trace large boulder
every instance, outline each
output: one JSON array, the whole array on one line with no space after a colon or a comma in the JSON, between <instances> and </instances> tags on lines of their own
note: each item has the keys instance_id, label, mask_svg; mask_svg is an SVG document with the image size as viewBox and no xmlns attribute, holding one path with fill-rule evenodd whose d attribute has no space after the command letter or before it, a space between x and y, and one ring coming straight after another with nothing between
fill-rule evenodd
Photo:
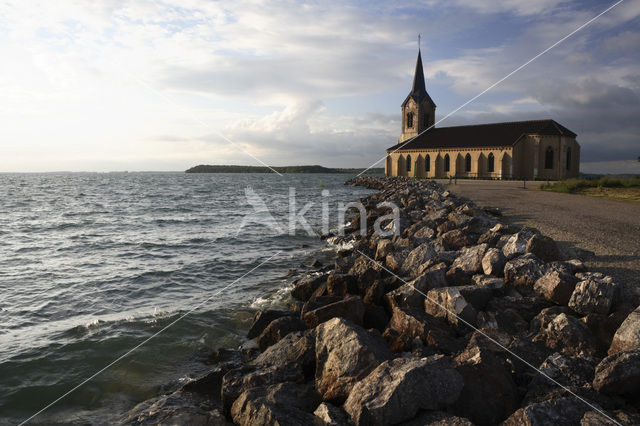
<instances>
[{"instance_id":1,"label":"large boulder","mask_svg":"<svg viewBox=\"0 0 640 426\"><path fill-rule=\"evenodd\" d=\"M455 358L454 363L456 370L464 377L464 386L460 396L454 406L454 413L470 419L478 425L493 425L503 420L518 407L518 390L507 365L502 358L493 351L478 346L474 346L469 348Z\"/></svg>"},{"instance_id":2,"label":"large boulder","mask_svg":"<svg viewBox=\"0 0 640 426\"><path fill-rule=\"evenodd\" d=\"M550 399L556 394L565 394L564 389L558 386L558 383L575 393L580 393L582 390L589 389L593 380L594 376L596 362L593 358L573 357L560 354L556 352L547 357L539 367L540 374L535 374L528 387L527 393L525 396L523 405L539 402Z\"/></svg>"},{"instance_id":3,"label":"large boulder","mask_svg":"<svg viewBox=\"0 0 640 426\"><path fill-rule=\"evenodd\" d=\"M299 300L304 301L308 300L312 295L321 285L325 283L327 279L327 275L321 274L319 275L309 275L304 277L296 282L294 287L291 292L292 297Z\"/></svg>"},{"instance_id":4,"label":"large boulder","mask_svg":"<svg viewBox=\"0 0 640 426\"><path fill-rule=\"evenodd\" d=\"M320 402L320 397L311 385L288 383L282 384L252 388L245 391L237 398L231 408L231 417L236 425L279 425L283 426L316 425L323 424L317 417L312 414Z\"/></svg>"},{"instance_id":5,"label":"large boulder","mask_svg":"<svg viewBox=\"0 0 640 426\"><path fill-rule=\"evenodd\" d=\"M340 401L346 399L354 384L366 376L380 363L392 357L392 355L385 342L379 334L368 331L342 318L335 318L319 325L316 329L316 371L315 380L317 390L322 394L325 401L335 400Z\"/></svg>"},{"instance_id":6,"label":"large boulder","mask_svg":"<svg viewBox=\"0 0 640 426\"><path fill-rule=\"evenodd\" d=\"M511 260L505 264L504 273L505 283L508 285L526 290L532 288L537 280L544 274L545 270L544 265L539 258L532 254L527 254Z\"/></svg>"},{"instance_id":7,"label":"large boulder","mask_svg":"<svg viewBox=\"0 0 640 426\"><path fill-rule=\"evenodd\" d=\"M575 276L555 270L551 269L544 275L537 280L534 285L535 292L547 300L560 305L567 305L578 281Z\"/></svg>"},{"instance_id":8,"label":"large boulder","mask_svg":"<svg viewBox=\"0 0 640 426\"><path fill-rule=\"evenodd\" d=\"M579 424L584 414L592 409L589 405L577 398L573 397L569 397L531 404L514 412L503 424L505 426L520 426L524 425L531 426L562 425L575 425Z\"/></svg>"},{"instance_id":9,"label":"large boulder","mask_svg":"<svg viewBox=\"0 0 640 426\"><path fill-rule=\"evenodd\" d=\"M357 276L346 274L330 274L327 278L327 293L332 296L344 296L347 294L358 294Z\"/></svg>"},{"instance_id":10,"label":"large boulder","mask_svg":"<svg viewBox=\"0 0 640 426\"><path fill-rule=\"evenodd\" d=\"M442 234L439 239L444 247L450 250L457 250L462 248L473 244L473 240L466 233L459 229L454 229L449 231Z\"/></svg>"},{"instance_id":11,"label":"large boulder","mask_svg":"<svg viewBox=\"0 0 640 426\"><path fill-rule=\"evenodd\" d=\"M410 349L416 338L441 352L448 354L455 353L463 347L454 336L454 331L443 321L428 314L421 310L402 307L395 307L387 329L384 334L384 338L386 339L391 350L395 352L402 352Z\"/></svg>"},{"instance_id":12,"label":"large boulder","mask_svg":"<svg viewBox=\"0 0 640 426\"><path fill-rule=\"evenodd\" d=\"M242 392L251 388L287 382L300 382L304 381L304 374L301 367L293 362L288 364L280 364L268 366L251 365L247 365L228 371L224 376L222 380L221 393L223 405L228 409Z\"/></svg>"},{"instance_id":13,"label":"large boulder","mask_svg":"<svg viewBox=\"0 0 640 426\"><path fill-rule=\"evenodd\" d=\"M314 415L322 421L324 426L346 426L348 423L347 416L342 409L331 404L324 402L318 406L314 412Z\"/></svg>"},{"instance_id":14,"label":"large boulder","mask_svg":"<svg viewBox=\"0 0 640 426\"><path fill-rule=\"evenodd\" d=\"M609 349L609 355L612 355L621 351L625 351L637 349L640 349L640 305L633 310L623 322L615 333Z\"/></svg>"},{"instance_id":15,"label":"large boulder","mask_svg":"<svg viewBox=\"0 0 640 426\"><path fill-rule=\"evenodd\" d=\"M263 310L265 311L260 311L255 315L253 323L250 329L247 334L247 338L253 339L259 336L270 323L276 319L280 318L284 316L293 316L293 312L289 311L277 310Z\"/></svg>"},{"instance_id":16,"label":"large boulder","mask_svg":"<svg viewBox=\"0 0 640 426\"><path fill-rule=\"evenodd\" d=\"M456 268L466 274L471 275L482 272L483 268L482 261L488 249L488 244L481 244L475 246L462 248L460 255L456 258L451 267L452 268Z\"/></svg>"},{"instance_id":17,"label":"large boulder","mask_svg":"<svg viewBox=\"0 0 640 426\"><path fill-rule=\"evenodd\" d=\"M563 256L556 243L552 238L538 234L534 234L529 240L526 245L525 252L534 254L545 262L558 261L563 260Z\"/></svg>"},{"instance_id":18,"label":"large boulder","mask_svg":"<svg viewBox=\"0 0 640 426\"><path fill-rule=\"evenodd\" d=\"M403 276L409 276L416 277L420 266L430 260L437 258L437 253L429 243L424 243L411 251L403 263L400 272Z\"/></svg>"},{"instance_id":19,"label":"large boulder","mask_svg":"<svg viewBox=\"0 0 640 426\"><path fill-rule=\"evenodd\" d=\"M389 292L385 296L385 303L389 310L393 310L395 306L403 306L417 308L421 308L424 304L424 298L427 292L431 289L442 287L446 285L443 268L438 266L429 270L417 278Z\"/></svg>"},{"instance_id":20,"label":"large boulder","mask_svg":"<svg viewBox=\"0 0 640 426\"><path fill-rule=\"evenodd\" d=\"M366 377L355 385L344 405L345 410L356 425L379 425L396 424L413 418L420 409L436 410L444 408L456 401L463 387L463 380L460 374L452 368L450 360L442 355L436 355L428 358L397 358L393 360L384 362L376 368Z\"/></svg>"},{"instance_id":21,"label":"large boulder","mask_svg":"<svg viewBox=\"0 0 640 426\"><path fill-rule=\"evenodd\" d=\"M526 249L530 239L533 237L534 233L527 230L524 230L519 232L508 237L502 249L504 255L508 260L515 257L526 253Z\"/></svg>"},{"instance_id":22,"label":"large boulder","mask_svg":"<svg viewBox=\"0 0 640 426\"><path fill-rule=\"evenodd\" d=\"M254 359L250 364L261 366L273 366L290 363L294 363L302 367L305 376L313 375L315 368L315 329L300 333L290 333L278 342L268 348Z\"/></svg>"},{"instance_id":23,"label":"large boulder","mask_svg":"<svg viewBox=\"0 0 640 426\"><path fill-rule=\"evenodd\" d=\"M502 251L496 248L489 248L486 252L481 262L482 267L484 274L489 275L502 275L504 271L504 267L506 260L504 256Z\"/></svg>"},{"instance_id":24,"label":"large boulder","mask_svg":"<svg viewBox=\"0 0 640 426\"><path fill-rule=\"evenodd\" d=\"M417 415L414 419L400 424L403 426L475 426L472 422L465 418L457 416L441 411L432 411L423 411Z\"/></svg>"},{"instance_id":25,"label":"large boulder","mask_svg":"<svg viewBox=\"0 0 640 426\"><path fill-rule=\"evenodd\" d=\"M593 384L594 389L605 394L616 395L628 394L637 396L640 391L640 349L625 351L618 352L603 359L596 368Z\"/></svg>"},{"instance_id":26,"label":"large boulder","mask_svg":"<svg viewBox=\"0 0 640 426\"><path fill-rule=\"evenodd\" d=\"M572 316L562 313L549 322L545 329L541 329L540 333L536 336L535 340L544 342L550 348L566 355L573 356L595 356L599 353L597 342L584 323Z\"/></svg>"},{"instance_id":27,"label":"large boulder","mask_svg":"<svg viewBox=\"0 0 640 426\"><path fill-rule=\"evenodd\" d=\"M392 253L395 249L393 242L389 239L383 239L379 240L376 248L375 259L381 261L385 259L388 254Z\"/></svg>"},{"instance_id":28,"label":"large boulder","mask_svg":"<svg viewBox=\"0 0 640 426\"><path fill-rule=\"evenodd\" d=\"M611 277L598 273L582 273L583 280L577 284L568 302L568 306L577 312L585 315L589 313L593 313L608 314L613 304L618 292L618 286Z\"/></svg>"},{"instance_id":29,"label":"large boulder","mask_svg":"<svg viewBox=\"0 0 640 426\"><path fill-rule=\"evenodd\" d=\"M444 318L452 325L457 327L461 330L469 331L469 325L475 325L477 312L471 304L466 301L457 287L443 287L445 288L434 289L429 291L425 300L425 311L429 314L437 318Z\"/></svg>"},{"instance_id":30,"label":"large boulder","mask_svg":"<svg viewBox=\"0 0 640 426\"><path fill-rule=\"evenodd\" d=\"M351 296L337 302L326 305L308 312L304 316L304 321L309 329L315 327L319 324L336 317L341 317L347 319L356 324L362 325L365 311L365 308L361 298L358 296Z\"/></svg>"},{"instance_id":31,"label":"large boulder","mask_svg":"<svg viewBox=\"0 0 640 426\"><path fill-rule=\"evenodd\" d=\"M297 317L283 316L283 317L276 319L269 324L258 338L258 345L263 352L268 347L276 343L291 332L299 331L303 331L307 328L305 323Z\"/></svg>"}]
</instances>

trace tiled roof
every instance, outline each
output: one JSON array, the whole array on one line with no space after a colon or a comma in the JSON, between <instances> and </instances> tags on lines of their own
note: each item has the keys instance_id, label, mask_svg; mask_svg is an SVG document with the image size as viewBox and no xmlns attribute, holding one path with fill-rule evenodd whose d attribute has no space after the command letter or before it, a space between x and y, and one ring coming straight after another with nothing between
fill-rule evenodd
<instances>
[{"instance_id":1,"label":"tiled roof","mask_svg":"<svg viewBox=\"0 0 640 426\"><path fill-rule=\"evenodd\" d=\"M432 128L413 138L390 147L386 151L446 148L464 148L513 146L522 136L531 134L544 135L554 135L576 137L575 133L551 119L539 120L499 123Z\"/></svg>"}]
</instances>

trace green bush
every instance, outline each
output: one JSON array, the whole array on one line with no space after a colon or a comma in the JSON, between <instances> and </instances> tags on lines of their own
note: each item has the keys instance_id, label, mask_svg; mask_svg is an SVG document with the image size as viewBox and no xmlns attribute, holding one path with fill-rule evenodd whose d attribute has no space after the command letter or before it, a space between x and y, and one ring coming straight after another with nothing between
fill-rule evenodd
<instances>
[{"instance_id":1,"label":"green bush","mask_svg":"<svg viewBox=\"0 0 640 426\"><path fill-rule=\"evenodd\" d=\"M540 189L563 193L574 193L584 188L596 187L601 188L631 187L640 186L640 178L625 178L604 177L597 179L583 179L573 178L555 182L555 183L543 185Z\"/></svg>"}]
</instances>

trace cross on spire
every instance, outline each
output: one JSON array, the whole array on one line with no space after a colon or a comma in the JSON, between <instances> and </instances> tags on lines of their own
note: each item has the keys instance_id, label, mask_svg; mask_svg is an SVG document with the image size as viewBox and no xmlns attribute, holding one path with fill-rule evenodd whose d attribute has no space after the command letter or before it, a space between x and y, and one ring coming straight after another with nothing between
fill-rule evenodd
<instances>
[{"instance_id":1,"label":"cross on spire","mask_svg":"<svg viewBox=\"0 0 640 426\"><path fill-rule=\"evenodd\" d=\"M420 51L421 45L421 34L419 34L418 37L418 45Z\"/></svg>"}]
</instances>

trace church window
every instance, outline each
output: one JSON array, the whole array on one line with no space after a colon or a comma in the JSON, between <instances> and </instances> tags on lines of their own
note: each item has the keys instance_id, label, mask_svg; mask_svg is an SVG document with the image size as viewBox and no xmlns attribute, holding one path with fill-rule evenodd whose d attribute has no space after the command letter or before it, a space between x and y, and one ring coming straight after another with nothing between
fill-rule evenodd
<instances>
[{"instance_id":1,"label":"church window","mask_svg":"<svg viewBox=\"0 0 640 426\"><path fill-rule=\"evenodd\" d=\"M413 112L409 112L407 115L407 126L408 128L412 128L413 126L413 119L414 115Z\"/></svg>"},{"instance_id":2,"label":"church window","mask_svg":"<svg viewBox=\"0 0 640 426\"><path fill-rule=\"evenodd\" d=\"M569 147L567 148L566 159L566 170L571 170L571 153L572 155L571 148Z\"/></svg>"},{"instance_id":3,"label":"church window","mask_svg":"<svg viewBox=\"0 0 640 426\"><path fill-rule=\"evenodd\" d=\"M554 155L552 147L548 147L545 152L545 163L544 168L547 169L553 169L553 159Z\"/></svg>"},{"instance_id":4,"label":"church window","mask_svg":"<svg viewBox=\"0 0 640 426\"><path fill-rule=\"evenodd\" d=\"M450 170L450 158L448 154L446 154L444 158L444 168L445 172L449 172Z\"/></svg>"},{"instance_id":5,"label":"church window","mask_svg":"<svg viewBox=\"0 0 640 426\"><path fill-rule=\"evenodd\" d=\"M495 170L495 159L493 154L491 152L488 156L488 172L493 173Z\"/></svg>"},{"instance_id":6,"label":"church window","mask_svg":"<svg viewBox=\"0 0 640 426\"><path fill-rule=\"evenodd\" d=\"M406 166L407 172L410 172L411 170L411 162L412 160L410 155L408 155L406 161Z\"/></svg>"},{"instance_id":7,"label":"church window","mask_svg":"<svg viewBox=\"0 0 640 426\"><path fill-rule=\"evenodd\" d=\"M429 126L429 113L425 112L423 118L423 124L425 128L428 128Z\"/></svg>"},{"instance_id":8,"label":"church window","mask_svg":"<svg viewBox=\"0 0 640 426\"><path fill-rule=\"evenodd\" d=\"M428 173L430 170L430 157L428 154L425 159L425 168Z\"/></svg>"},{"instance_id":9,"label":"church window","mask_svg":"<svg viewBox=\"0 0 640 426\"><path fill-rule=\"evenodd\" d=\"M467 153L465 157L465 172L470 172L471 170L471 157L469 153Z\"/></svg>"}]
</instances>

